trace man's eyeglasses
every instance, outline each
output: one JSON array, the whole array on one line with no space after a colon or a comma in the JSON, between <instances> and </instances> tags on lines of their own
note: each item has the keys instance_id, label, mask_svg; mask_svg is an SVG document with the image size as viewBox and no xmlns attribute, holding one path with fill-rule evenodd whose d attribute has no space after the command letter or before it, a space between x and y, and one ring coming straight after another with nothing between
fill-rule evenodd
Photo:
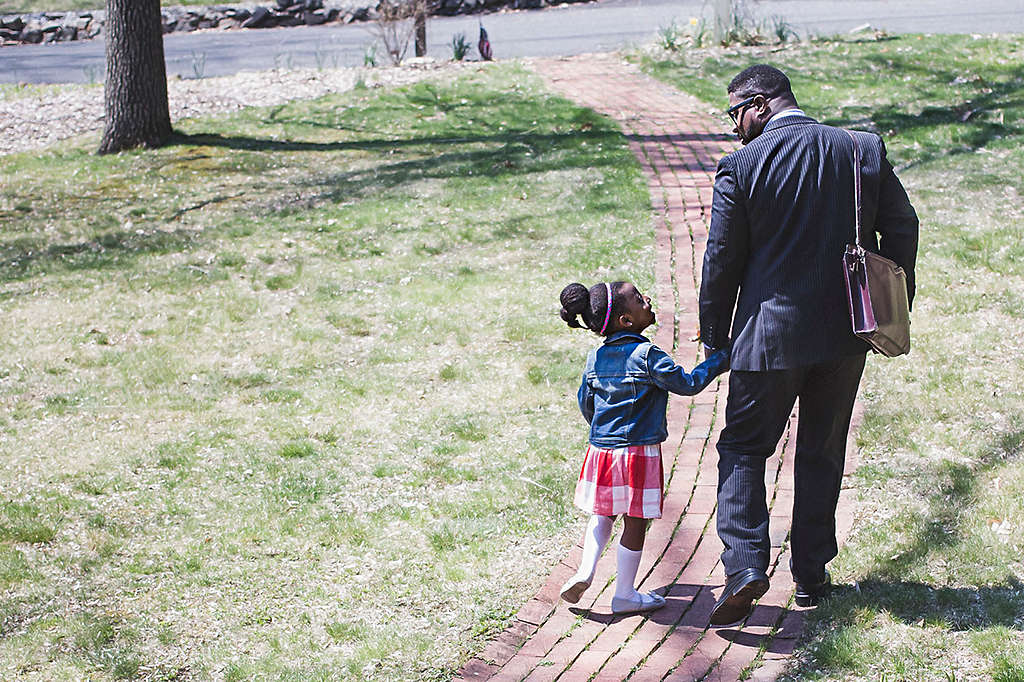
<instances>
[{"instance_id":1,"label":"man's eyeglasses","mask_svg":"<svg viewBox=\"0 0 1024 682\"><path fill-rule=\"evenodd\" d=\"M746 99L727 109L726 113L730 116L734 124L738 124L738 117L740 112L746 107L752 104L758 95L755 95Z\"/></svg>"}]
</instances>

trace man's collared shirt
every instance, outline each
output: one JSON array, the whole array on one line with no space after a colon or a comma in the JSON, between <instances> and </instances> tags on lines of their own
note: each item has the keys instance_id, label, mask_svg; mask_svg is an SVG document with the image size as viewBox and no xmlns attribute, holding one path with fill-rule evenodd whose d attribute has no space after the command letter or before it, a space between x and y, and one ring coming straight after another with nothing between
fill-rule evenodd
<instances>
[{"instance_id":1,"label":"man's collared shirt","mask_svg":"<svg viewBox=\"0 0 1024 682\"><path fill-rule=\"evenodd\" d=\"M775 113L769 120L769 122L778 118L789 116L807 116L804 111L798 108L791 108Z\"/></svg>"}]
</instances>

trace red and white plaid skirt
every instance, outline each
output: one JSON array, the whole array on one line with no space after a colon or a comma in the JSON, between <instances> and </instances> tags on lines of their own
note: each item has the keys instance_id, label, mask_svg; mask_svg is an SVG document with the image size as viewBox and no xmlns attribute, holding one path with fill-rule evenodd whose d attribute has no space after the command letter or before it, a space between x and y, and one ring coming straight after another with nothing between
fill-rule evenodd
<instances>
[{"instance_id":1,"label":"red and white plaid skirt","mask_svg":"<svg viewBox=\"0 0 1024 682\"><path fill-rule=\"evenodd\" d=\"M591 514L610 516L623 514L638 518L654 519L662 517L664 478L660 444L633 446L611 449L604 449L588 444L587 450L575 491L574 504L582 510Z\"/></svg>"}]
</instances>

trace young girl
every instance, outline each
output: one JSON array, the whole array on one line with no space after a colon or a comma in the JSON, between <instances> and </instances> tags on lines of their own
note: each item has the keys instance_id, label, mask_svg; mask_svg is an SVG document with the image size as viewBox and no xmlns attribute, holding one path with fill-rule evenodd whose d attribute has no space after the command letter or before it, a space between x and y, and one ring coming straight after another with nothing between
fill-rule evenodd
<instances>
[{"instance_id":1,"label":"young girl","mask_svg":"<svg viewBox=\"0 0 1024 682\"><path fill-rule=\"evenodd\" d=\"M617 551L617 576L611 611L616 614L646 612L664 606L665 598L653 593L640 594L634 586L647 527L647 519L661 518L663 501L663 474L660 445L667 437L666 413L668 392L691 396L703 390L713 379L728 368L728 350L719 350L688 374L663 351L640 334L655 321L650 298L642 295L631 282L600 283L588 289L580 283L569 284L561 291L561 316L571 328L587 328L605 338L604 343L589 353L578 396L579 408L590 425L589 443L575 492L574 504L592 515L585 532L582 561L576 574L562 586L561 599L576 604L593 580L597 561L609 539L615 516L624 514L624 528Z\"/></svg>"}]
</instances>

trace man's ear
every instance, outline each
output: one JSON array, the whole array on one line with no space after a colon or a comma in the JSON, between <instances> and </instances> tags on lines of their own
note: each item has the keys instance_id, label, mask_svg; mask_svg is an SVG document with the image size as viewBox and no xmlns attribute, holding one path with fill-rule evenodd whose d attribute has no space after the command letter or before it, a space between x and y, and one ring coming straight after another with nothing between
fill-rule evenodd
<instances>
[{"instance_id":1,"label":"man's ear","mask_svg":"<svg viewBox=\"0 0 1024 682\"><path fill-rule=\"evenodd\" d=\"M755 97L760 97L760 104L755 99L754 105L757 111L758 118L771 114L769 106L769 99L760 94Z\"/></svg>"}]
</instances>

